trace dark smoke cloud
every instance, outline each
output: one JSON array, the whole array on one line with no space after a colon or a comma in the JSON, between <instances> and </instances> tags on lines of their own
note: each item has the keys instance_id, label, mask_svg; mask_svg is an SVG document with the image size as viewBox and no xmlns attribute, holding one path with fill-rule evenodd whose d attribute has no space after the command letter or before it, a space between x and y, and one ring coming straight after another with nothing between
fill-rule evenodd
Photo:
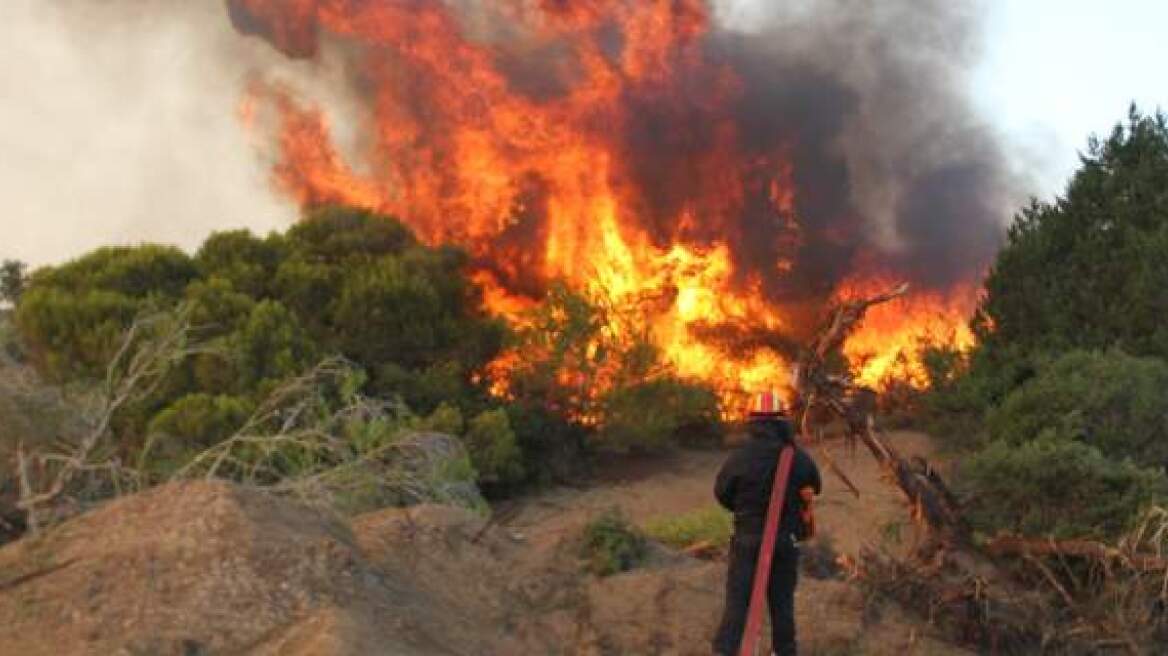
<instances>
[{"instance_id":1,"label":"dark smoke cloud","mask_svg":"<svg viewBox=\"0 0 1168 656\"><path fill-rule=\"evenodd\" d=\"M681 68L682 81L675 90L630 89L625 105L632 120L622 123L622 158L642 197L636 213L662 244L682 236L692 241L729 240L743 276L758 274L774 301L816 305L856 269L909 279L918 286L942 291L977 278L995 253L1020 185L1009 177L1005 145L973 110L968 87L969 72L981 53L982 5L964 0L838 0L774 2L737 3L750 14L744 21L726 2L710 9L740 20L724 20L710 33L703 46L712 66ZM698 155L712 147L723 110L704 103L717 83L711 76L721 64L729 66L741 80L741 91L733 104L733 118L749 160L775 161L778 153L791 164L800 229L795 234L775 213L767 197L769 178L748 179L748 196L736 218L707 226L673 226L680 209L714 183ZM470 33L497 45L501 66L516 91L537 99L553 97L571 87L570 50L545 45L541 51L512 47L522 37L488 1L460 0L456 5ZM328 45L312 18L313 0L280 3L279 15L265 15L267 3L227 0L231 19L239 31L264 37L293 58L312 57ZM541 217L533 212L499 240L521 251L525 236L539 233ZM599 35L617 54L622 47L620 25L601 23ZM792 260L793 268L781 277L774 270L778 259ZM416 6L432 6L441 0L408 0Z\"/></svg>"},{"instance_id":2,"label":"dark smoke cloud","mask_svg":"<svg viewBox=\"0 0 1168 656\"><path fill-rule=\"evenodd\" d=\"M716 36L710 50L729 60L746 82L738 117L750 143L764 147L786 142L793 153L800 216L807 230L794 275L783 284L813 290L845 274L859 259L938 290L977 277L996 251L1019 186L1008 177L1007 148L972 109L967 76L979 55L982 32L980 4L949 0L883 0L879 2L833 1L810 3L774 3L769 16L754 16L750 32L724 27ZM762 241L747 241L739 251L747 262L761 267L771 257Z\"/></svg>"}]
</instances>

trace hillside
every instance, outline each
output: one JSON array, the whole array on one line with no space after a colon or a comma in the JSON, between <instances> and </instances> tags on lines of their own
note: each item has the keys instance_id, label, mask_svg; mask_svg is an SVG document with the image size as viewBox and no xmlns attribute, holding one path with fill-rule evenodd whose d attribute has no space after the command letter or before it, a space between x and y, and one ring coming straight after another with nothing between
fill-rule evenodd
<instances>
[{"instance_id":1,"label":"hillside","mask_svg":"<svg viewBox=\"0 0 1168 656\"><path fill-rule=\"evenodd\" d=\"M684 452L650 468L632 468L586 490L556 489L518 502L502 525L484 526L484 520L461 510L433 505L380 511L345 521L323 517L295 503L224 482L198 482L170 485L109 503L38 538L20 541L0 549L0 641L4 653L21 654L517 654L704 654L720 610L723 563L698 560L658 547L645 567L601 580L583 571L574 546L581 526L598 510L620 504L634 521L708 505L708 488L722 453ZM928 632L889 607L873 614L858 589L845 581L805 579L799 590L799 618L806 653L959 653L929 639ZM844 552L905 515L866 455L837 457L866 495L859 501L829 479L820 521ZM898 434L905 449L928 449L920 435Z\"/></svg>"}]
</instances>

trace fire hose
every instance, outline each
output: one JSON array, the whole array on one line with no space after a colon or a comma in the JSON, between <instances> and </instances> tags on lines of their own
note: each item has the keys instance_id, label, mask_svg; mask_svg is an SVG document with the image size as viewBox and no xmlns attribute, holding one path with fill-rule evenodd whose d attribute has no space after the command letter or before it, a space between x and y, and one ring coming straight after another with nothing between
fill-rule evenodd
<instances>
[{"instance_id":1,"label":"fire hose","mask_svg":"<svg viewBox=\"0 0 1168 656\"><path fill-rule=\"evenodd\" d=\"M769 582L779 523L785 502L785 497L795 449L792 445L787 445L781 451L768 506L761 546L757 558L751 595L739 656L753 656L757 647L762 621L762 612L766 602L766 592Z\"/></svg>"}]
</instances>

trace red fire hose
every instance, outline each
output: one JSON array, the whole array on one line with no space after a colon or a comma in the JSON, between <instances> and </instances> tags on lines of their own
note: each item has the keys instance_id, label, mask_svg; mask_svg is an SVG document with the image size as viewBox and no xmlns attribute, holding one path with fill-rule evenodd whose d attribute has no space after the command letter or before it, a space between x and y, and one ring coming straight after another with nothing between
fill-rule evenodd
<instances>
[{"instance_id":1,"label":"red fire hose","mask_svg":"<svg viewBox=\"0 0 1168 656\"><path fill-rule=\"evenodd\" d=\"M777 532L785 501L785 495L793 459L794 449L790 444L782 449L776 471L762 538L762 542L756 563L752 591L739 656L753 656L758 643L766 597L777 536Z\"/></svg>"}]
</instances>

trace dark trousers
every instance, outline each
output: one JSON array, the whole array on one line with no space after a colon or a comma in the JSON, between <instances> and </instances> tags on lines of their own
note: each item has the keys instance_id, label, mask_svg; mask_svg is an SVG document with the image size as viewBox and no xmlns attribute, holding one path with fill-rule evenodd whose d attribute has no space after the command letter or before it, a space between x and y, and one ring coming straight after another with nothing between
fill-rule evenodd
<instances>
[{"instance_id":1,"label":"dark trousers","mask_svg":"<svg viewBox=\"0 0 1168 656\"><path fill-rule=\"evenodd\" d=\"M745 626L761 538L755 535L735 535L730 547L724 612L713 646L715 653L726 656L737 656ZM794 593L797 582L799 549L789 533L780 533L777 538L767 595L771 621L773 651L779 656L795 656L797 650L794 615Z\"/></svg>"}]
</instances>

